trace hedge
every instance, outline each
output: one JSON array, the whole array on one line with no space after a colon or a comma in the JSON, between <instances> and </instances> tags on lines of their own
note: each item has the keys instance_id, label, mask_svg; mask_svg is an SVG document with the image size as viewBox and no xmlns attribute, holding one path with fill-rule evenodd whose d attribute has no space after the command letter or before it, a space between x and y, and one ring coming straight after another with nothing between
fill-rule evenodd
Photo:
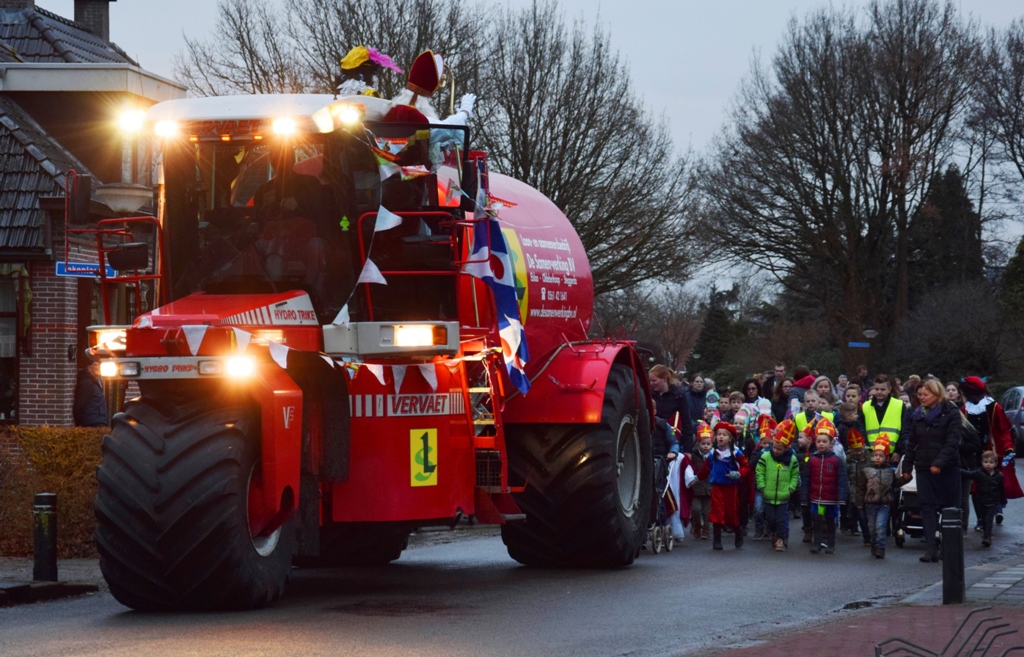
<instances>
[{"instance_id":1,"label":"hedge","mask_svg":"<svg viewBox=\"0 0 1024 657\"><path fill-rule=\"evenodd\" d=\"M33 520L32 511L34 494L44 492L56 493L58 514L58 555L62 558L97 556L94 542L95 520L92 503L96 492L95 472L101 456L100 442L108 428L91 428L10 426L0 430L0 556L31 556L33 552Z\"/></svg>"}]
</instances>

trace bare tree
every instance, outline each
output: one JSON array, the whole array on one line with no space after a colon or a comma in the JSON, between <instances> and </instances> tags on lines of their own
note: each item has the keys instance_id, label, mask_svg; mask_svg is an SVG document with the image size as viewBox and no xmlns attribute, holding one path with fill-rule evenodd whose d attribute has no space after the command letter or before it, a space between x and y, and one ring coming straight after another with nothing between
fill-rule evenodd
<instances>
[{"instance_id":1,"label":"bare tree","mask_svg":"<svg viewBox=\"0 0 1024 657\"><path fill-rule=\"evenodd\" d=\"M486 31L492 11L481 4L471 5L460 0L288 0L289 18L287 29L296 46L301 61L319 88L330 89L339 70L339 61L351 47L361 44L374 47L390 56L401 67L407 69L418 54L428 49L441 53L454 74L457 89L473 90L479 87L481 61L485 53ZM405 76L384 70L378 88L384 98L392 98L404 87ZM450 92L441 91L441 107L445 106Z\"/></svg>"},{"instance_id":2,"label":"bare tree","mask_svg":"<svg viewBox=\"0 0 1024 657\"><path fill-rule=\"evenodd\" d=\"M595 298L595 321L591 333L598 337L616 337L633 339L643 343L656 345L659 352L655 358L674 369L682 367L700 332L704 309L701 304L702 294L679 285L660 285L654 288L637 286L605 293Z\"/></svg>"},{"instance_id":3,"label":"bare tree","mask_svg":"<svg viewBox=\"0 0 1024 657\"><path fill-rule=\"evenodd\" d=\"M895 230L896 292L894 318L897 322L905 317L908 309L908 241L911 217L932 176L944 166L958 137L957 130L969 107L969 100L975 88L980 51L975 25L964 22L954 4L949 0L941 5L935 0L873 0L869 10L870 26L867 36L869 60L862 90L865 101L861 115L871 141L872 162L878 167L882 186L889 198Z\"/></svg>"},{"instance_id":4,"label":"bare tree","mask_svg":"<svg viewBox=\"0 0 1024 657\"><path fill-rule=\"evenodd\" d=\"M760 266L793 291L815 295L832 338L843 347L847 368L860 356L844 347L866 328L890 325L906 311L906 235L929 176L950 158L971 88L977 49L971 26L962 24L949 4L940 6L928 0L895 0L872 4L869 23L863 28L849 11L817 11L801 25L794 21L769 70L757 65L741 92L730 128L719 140L702 180L712 218L729 231L731 239L719 245L732 262Z\"/></svg>"},{"instance_id":5,"label":"bare tree","mask_svg":"<svg viewBox=\"0 0 1024 657\"><path fill-rule=\"evenodd\" d=\"M266 0L218 0L218 18L211 39L207 41L185 37L185 50L174 58L174 74L192 93L202 96L274 93L300 93L314 90L314 81L294 54L294 43L280 28L287 20Z\"/></svg>"},{"instance_id":6,"label":"bare tree","mask_svg":"<svg viewBox=\"0 0 1024 657\"><path fill-rule=\"evenodd\" d=\"M505 11L494 25L486 71L490 84L482 92L479 135L496 169L537 187L563 210L577 229L588 252L597 293L626 288L646 279L684 280L692 260L694 186L688 158L676 159L665 122L655 122L633 92L628 66L611 47L609 36L599 25L589 33L579 21L569 29L555 1L537 1L529 8Z\"/></svg>"},{"instance_id":7,"label":"bare tree","mask_svg":"<svg viewBox=\"0 0 1024 657\"><path fill-rule=\"evenodd\" d=\"M1024 19L1017 19L1002 34L991 30L987 42L987 49L978 101L980 115L993 132L1008 158L1020 175L1024 179Z\"/></svg>"}]
</instances>

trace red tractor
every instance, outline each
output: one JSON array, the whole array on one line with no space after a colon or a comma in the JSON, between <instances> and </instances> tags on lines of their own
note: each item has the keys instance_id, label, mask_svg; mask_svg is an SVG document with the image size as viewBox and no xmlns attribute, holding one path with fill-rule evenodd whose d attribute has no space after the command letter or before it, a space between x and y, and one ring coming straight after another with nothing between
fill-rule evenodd
<instances>
[{"instance_id":1,"label":"red tractor","mask_svg":"<svg viewBox=\"0 0 1024 657\"><path fill-rule=\"evenodd\" d=\"M118 601L135 609L245 609L270 604L282 595L294 564L301 566L374 565L397 560L415 528L457 523L464 516L499 525L510 557L526 565L615 568L633 563L644 541L653 487L649 393L641 361L629 342L588 339L594 294L586 254L569 221L549 199L519 181L487 171L485 154L469 150L468 129L454 125L385 122L386 101L365 97L284 95L173 100L150 108L145 125L157 135L156 219L143 238L130 219L106 221L96 232L102 286L107 296L126 284L151 296L129 326L93 327L90 351L106 377L139 392L114 418L104 445L95 505L101 569Z\"/></svg>"}]
</instances>

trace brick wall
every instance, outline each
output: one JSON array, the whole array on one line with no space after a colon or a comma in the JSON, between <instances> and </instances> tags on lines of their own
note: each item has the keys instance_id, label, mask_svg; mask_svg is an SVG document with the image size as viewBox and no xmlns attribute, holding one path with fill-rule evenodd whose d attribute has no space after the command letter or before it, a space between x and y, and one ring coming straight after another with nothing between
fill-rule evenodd
<instances>
[{"instance_id":1,"label":"brick wall","mask_svg":"<svg viewBox=\"0 0 1024 657\"><path fill-rule=\"evenodd\" d=\"M74 7L74 21L105 40L109 40L109 0L75 0Z\"/></svg>"},{"instance_id":2,"label":"brick wall","mask_svg":"<svg viewBox=\"0 0 1024 657\"><path fill-rule=\"evenodd\" d=\"M72 411L73 394L77 369L76 363L68 358L68 347L76 343L77 321L77 281L73 278L62 278L55 276L53 262L41 261L29 264L32 293L31 310L31 356L22 355L20 363L19 423L30 425L55 425L64 426L73 424Z\"/></svg>"}]
</instances>

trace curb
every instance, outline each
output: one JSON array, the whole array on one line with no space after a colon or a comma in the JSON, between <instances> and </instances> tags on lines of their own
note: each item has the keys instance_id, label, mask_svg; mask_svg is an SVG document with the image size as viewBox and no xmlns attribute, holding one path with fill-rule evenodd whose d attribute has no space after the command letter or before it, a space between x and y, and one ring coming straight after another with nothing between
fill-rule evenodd
<instances>
[{"instance_id":1,"label":"curb","mask_svg":"<svg viewBox=\"0 0 1024 657\"><path fill-rule=\"evenodd\" d=\"M77 582L33 582L29 583L6 583L0 584L0 606L9 606L47 601L97 592L99 587L92 584Z\"/></svg>"}]
</instances>

